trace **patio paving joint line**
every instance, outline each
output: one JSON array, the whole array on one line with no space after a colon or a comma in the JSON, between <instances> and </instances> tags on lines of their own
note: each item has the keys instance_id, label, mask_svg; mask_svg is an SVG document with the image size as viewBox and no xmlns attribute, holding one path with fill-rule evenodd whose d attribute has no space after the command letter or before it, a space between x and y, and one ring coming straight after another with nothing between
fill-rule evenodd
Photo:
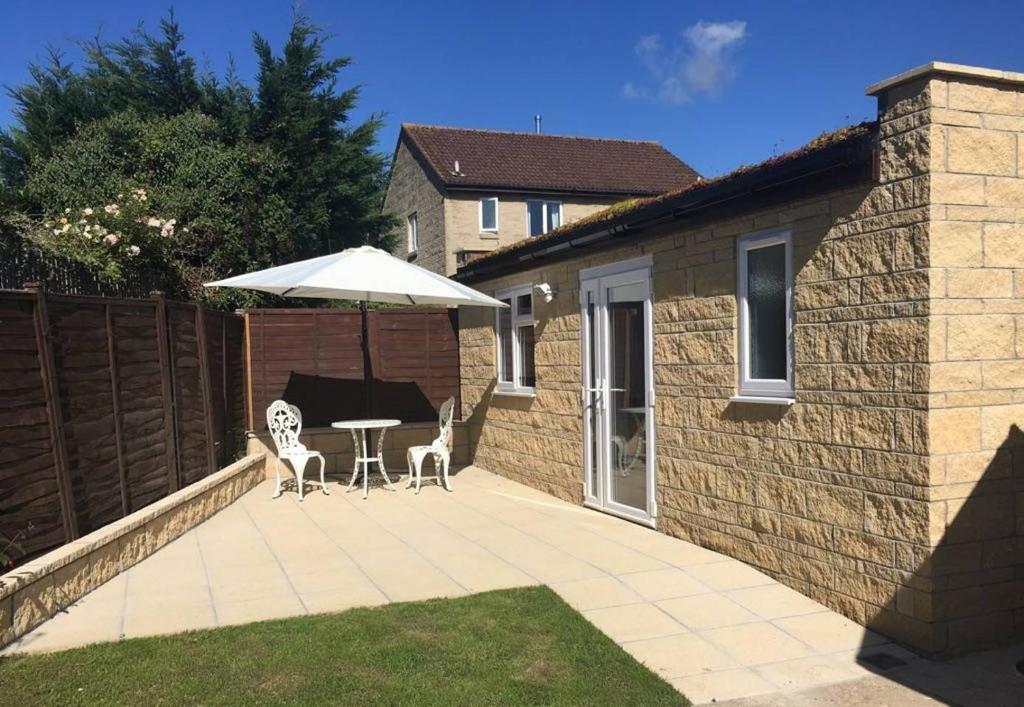
<instances>
[{"instance_id":1,"label":"patio paving joint line","mask_svg":"<svg viewBox=\"0 0 1024 707\"><path fill-rule=\"evenodd\" d=\"M242 503L242 510L256 528L258 535L271 554L296 598L297 598L305 613L310 613L308 607L294 585L289 574L274 549L267 540L258 524L257 525L248 508Z\"/></svg>"},{"instance_id":2,"label":"patio paving joint line","mask_svg":"<svg viewBox=\"0 0 1024 707\"><path fill-rule=\"evenodd\" d=\"M412 552L426 563L441 573L469 595L475 593L453 577L445 570L420 552L419 549L413 546L388 529L386 526L378 521L374 520L387 534L406 545ZM368 518L372 518L361 509L359 507L357 503L350 502L351 506L358 509L359 513ZM396 484L401 482L401 475L396 480Z\"/></svg>"},{"instance_id":3,"label":"patio paving joint line","mask_svg":"<svg viewBox=\"0 0 1024 707\"><path fill-rule=\"evenodd\" d=\"M221 625L215 600L213 595L212 584L202 545L197 534L196 537L196 545L206 585L207 594L209 598L211 609L215 625ZM223 512L223 508L222 510L217 513Z\"/></svg>"},{"instance_id":4,"label":"patio paving joint line","mask_svg":"<svg viewBox=\"0 0 1024 707\"><path fill-rule=\"evenodd\" d=\"M456 528L446 524L439 519L432 519L424 512L415 508L414 512L448 530L484 552L494 557L500 561L516 569L532 580L538 585L545 585L547 584L528 572L523 568L515 566L509 561L477 541L461 532ZM501 520L487 519L491 522L499 523L513 529L515 528ZM482 515L474 509L470 509L475 513ZM407 508L413 509L413 506L406 505Z\"/></svg>"},{"instance_id":5,"label":"patio paving joint line","mask_svg":"<svg viewBox=\"0 0 1024 707\"><path fill-rule=\"evenodd\" d=\"M684 567L668 561L662 560L641 550L602 535L589 527L585 524L577 521L577 518L570 518L569 523L580 531L588 534L605 543L613 544L620 548L634 552L651 560L664 564L668 567L674 567L686 571ZM661 534L670 539L689 543L712 554L721 554L690 542L684 539L662 533L656 529L625 521L624 522L630 523L643 530L656 534ZM551 513L538 512L547 517L561 521L566 519L557 514L562 510L555 506L545 506L541 504L537 504L551 509ZM602 516L606 515L595 509L580 507L580 517ZM699 564L703 565L724 564L734 561L731 557L723 556L721 560L715 560ZM501 492L477 486L486 492L501 496ZM636 572L623 574L633 574L653 570L640 570ZM530 536L544 542L542 538L530 534ZM581 558L574 556L578 560L592 564ZM700 581L694 577L690 577L696 581Z\"/></svg>"},{"instance_id":6,"label":"patio paving joint line","mask_svg":"<svg viewBox=\"0 0 1024 707\"><path fill-rule=\"evenodd\" d=\"M389 604L394 601L390 595L382 588L356 559L329 533L322 527L315 517L309 514L305 507L300 503L292 501L295 506L308 518L321 534L325 536L333 545L339 549L342 553L377 590L384 596ZM373 522L379 525L375 520Z\"/></svg>"}]
</instances>

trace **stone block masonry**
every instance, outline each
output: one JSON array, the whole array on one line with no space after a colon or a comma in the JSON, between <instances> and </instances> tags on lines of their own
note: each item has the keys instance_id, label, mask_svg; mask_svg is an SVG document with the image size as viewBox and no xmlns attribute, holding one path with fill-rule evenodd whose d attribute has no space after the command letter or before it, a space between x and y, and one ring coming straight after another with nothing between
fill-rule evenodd
<instances>
[{"instance_id":1,"label":"stone block masonry","mask_svg":"<svg viewBox=\"0 0 1024 707\"><path fill-rule=\"evenodd\" d=\"M496 395L493 314L464 311L461 321L463 419L470 423L470 453L475 464L580 504L583 493L580 367L579 270L648 254L653 258L658 530L737 557L861 623L925 651L947 654L1024 638L1024 353L1024 77L938 64L872 88L879 98L877 179L752 210L738 204L734 214L710 223L662 225L611 249L581 249L575 258L525 268L475 286L484 291L547 281L558 294L551 303L536 300L536 397L516 398ZM787 408L735 403L737 367L735 265L736 237L777 225L792 229L794 247L796 402Z\"/></svg>"},{"instance_id":2,"label":"stone block masonry","mask_svg":"<svg viewBox=\"0 0 1024 707\"><path fill-rule=\"evenodd\" d=\"M0 577L0 647L12 642L122 572L136 564L230 504L265 479L264 453L252 454L206 477L129 515L31 561Z\"/></svg>"}]
</instances>

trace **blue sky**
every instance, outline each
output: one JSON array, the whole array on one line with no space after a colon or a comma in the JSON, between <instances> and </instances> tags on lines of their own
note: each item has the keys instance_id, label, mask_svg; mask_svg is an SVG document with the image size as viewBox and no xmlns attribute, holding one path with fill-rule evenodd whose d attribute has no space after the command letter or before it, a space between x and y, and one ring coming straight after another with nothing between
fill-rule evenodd
<instances>
[{"instance_id":1,"label":"blue sky","mask_svg":"<svg viewBox=\"0 0 1024 707\"><path fill-rule=\"evenodd\" d=\"M391 151L401 121L530 131L534 113L542 113L545 133L655 139L709 177L796 147L823 131L874 116L875 101L864 96L865 85L933 59L1024 71L1024 2L967 2L707 2L594 1L590 2L338 2L306 0L300 8L334 35L330 46L335 53L355 58L342 81L365 87L357 119L375 110L386 113L387 128L380 134L380 150ZM128 0L6 0L0 30L0 85L25 81L27 61L44 57L46 45L66 47L74 37L119 37L140 19L151 29L169 5ZM250 32L259 31L280 47L293 13L287 0L179 0L174 5L191 51L221 71L230 52L245 77L254 71ZM0 97L0 125L10 123L11 102Z\"/></svg>"}]
</instances>

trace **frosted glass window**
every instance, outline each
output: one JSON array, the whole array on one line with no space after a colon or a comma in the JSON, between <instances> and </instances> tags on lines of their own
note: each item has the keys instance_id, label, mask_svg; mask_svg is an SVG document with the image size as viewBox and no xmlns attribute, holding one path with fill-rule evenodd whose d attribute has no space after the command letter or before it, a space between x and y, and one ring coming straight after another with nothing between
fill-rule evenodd
<instances>
[{"instance_id":1,"label":"frosted glass window","mask_svg":"<svg viewBox=\"0 0 1024 707\"><path fill-rule=\"evenodd\" d=\"M785 244L755 249L748 252L748 299L751 379L785 379L787 375L786 351L787 347L786 282Z\"/></svg>"},{"instance_id":2,"label":"frosted glass window","mask_svg":"<svg viewBox=\"0 0 1024 707\"><path fill-rule=\"evenodd\" d=\"M738 334L739 382L739 397L764 399L768 402L794 399L794 353L792 331L793 270L791 234L788 230L780 229L739 238L737 251L739 328Z\"/></svg>"}]
</instances>

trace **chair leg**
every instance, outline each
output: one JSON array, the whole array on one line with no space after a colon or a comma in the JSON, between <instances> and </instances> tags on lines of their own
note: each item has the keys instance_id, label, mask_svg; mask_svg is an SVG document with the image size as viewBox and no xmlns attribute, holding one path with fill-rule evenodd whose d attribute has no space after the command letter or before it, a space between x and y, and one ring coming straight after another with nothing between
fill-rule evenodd
<instances>
[{"instance_id":1,"label":"chair leg","mask_svg":"<svg viewBox=\"0 0 1024 707\"><path fill-rule=\"evenodd\" d=\"M326 484L325 477L325 459L322 455L318 457L320 464L320 478L322 490L325 495L329 495L329 491Z\"/></svg>"},{"instance_id":2,"label":"chair leg","mask_svg":"<svg viewBox=\"0 0 1024 707\"><path fill-rule=\"evenodd\" d=\"M298 490L299 502L303 501L304 497L304 480L303 480L307 458L291 459L295 473Z\"/></svg>"},{"instance_id":3,"label":"chair leg","mask_svg":"<svg viewBox=\"0 0 1024 707\"><path fill-rule=\"evenodd\" d=\"M282 492L280 462L279 458L275 456L275 461L276 483L274 492L271 498L278 498Z\"/></svg>"},{"instance_id":4,"label":"chair leg","mask_svg":"<svg viewBox=\"0 0 1024 707\"><path fill-rule=\"evenodd\" d=\"M406 487L406 490L412 486L414 479L414 465L413 456L410 450L407 454L408 477Z\"/></svg>"},{"instance_id":5,"label":"chair leg","mask_svg":"<svg viewBox=\"0 0 1024 707\"><path fill-rule=\"evenodd\" d=\"M420 493L422 477L422 466L425 459L425 455L417 456L416 463L416 488L415 493L418 494Z\"/></svg>"},{"instance_id":6,"label":"chair leg","mask_svg":"<svg viewBox=\"0 0 1024 707\"><path fill-rule=\"evenodd\" d=\"M450 455L448 454L444 454L441 459L443 472L443 487L449 492L453 491L449 477Z\"/></svg>"}]
</instances>

